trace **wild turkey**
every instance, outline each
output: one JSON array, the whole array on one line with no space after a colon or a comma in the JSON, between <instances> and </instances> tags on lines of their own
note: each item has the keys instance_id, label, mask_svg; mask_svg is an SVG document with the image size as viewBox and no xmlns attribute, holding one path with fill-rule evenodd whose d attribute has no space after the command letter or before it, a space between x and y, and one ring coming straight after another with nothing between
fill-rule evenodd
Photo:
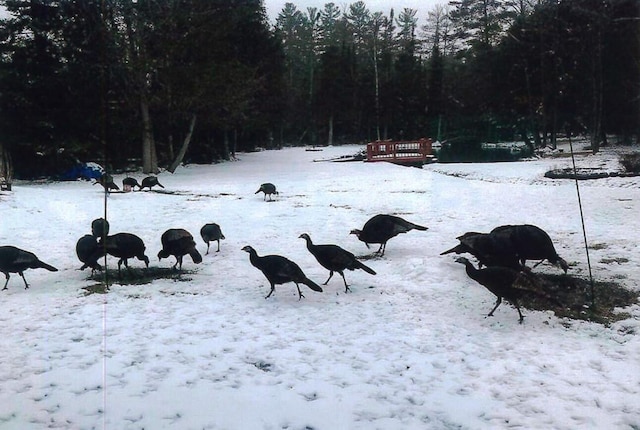
<instances>
[{"instance_id":1,"label":"wild turkey","mask_svg":"<svg viewBox=\"0 0 640 430\"><path fill-rule=\"evenodd\" d=\"M265 298L269 298L275 290L275 285L291 282L295 283L297 288L300 300L304 296L300 290L299 285L300 283L304 284L314 291L323 292L322 288L308 278L306 276L298 265L292 261L282 256L274 255L258 256L256 251L250 246L246 246L241 249L249 253L251 264L263 272L270 284L271 288L269 293Z\"/></svg>"},{"instance_id":2,"label":"wild turkey","mask_svg":"<svg viewBox=\"0 0 640 430\"><path fill-rule=\"evenodd\" d=\"M118 274L121 275L121 266L123 263L129 272L128 259L135 257L142 261L144 261L147 268L149 267L149 259L144 253L146 248L142 239L135 235L130 233L119 233L108 236L103 240L101 238L98 242L98 247L104 247L107 253L115 257L119 258L118 265Z\"/></svg>"},{"instance_id":3,"label":"wild turkey","mask_svg":"<svg viewBox=\"0 0 640 430\"><path fill-rule=\"evenodd\" d=\"M559 267L566 273L569 267L565 260L559 257L549 236L545 231L534 225L525 224L523 225L505 225L494 228L490 233L493 240L507 253L514 255L524 267L527 260L541 260L532 267L536 267L546 259L552 264Z\"/></svg>"},{"instance_id":4,"label":"wild turkey","mask_svg":"<svg viewBox=\"0 0 640 430\"><path fill-rule=\"evenodd\" d=\"M109 231L110 227L108 221L103 218L99 218L92 221L91 226L92 235L97 239L108 236Z\"/></svg>"},{"instance_id":5,"label":"wild turkey","mask_svg":"<svg viewBox=\"0 0 640 430\"><path fill-rule=\"evenodd\" d=\"M519 321L521 324L524 318L521 312L518 301L524 294L534 294L551 300L555 302L549 295L535 286L529 275L522 271L515 270L511 268L497 266L480 269L476 269L470 261L464 257L458 257L455 261L465 265L467 275L471 278L485 287L498 298L495 305L488 315L491 316L501 303L503 299L507 300L515 306L519 315Z\"/></svg>"},{"instance_id":6,"label":"wild turkey","mask_svg":"<svg viewBox=\"0 0 640 430\"><path fill-rule=\"evenodd\" d=\"M108 192L112 190L120 190L120 189L115 183L112 176L110 174L104 173L100 178L96 180L96 181L93 185L99 184L102 185L104 189Z\"/></svg>"},{"instance_id":7,"label":"wild turkey","mask_svg":"<svg viewBox=\"0 0 640 430\"><path fill-rule=\"evenodd\" d=\"M217 249L216 253L220 251L220 240L224 240L226 238L223 234L219 225L215 223L208 223L203 226L200 231L201 236L203 240L207 245L207 249L206 256L209 252L210 241L217 241Z\"/></svg>"},{"instance_id":8,"label":"wild turkey","mask_svg":"<svg viewBox=\"0 0 640 430\"><path fill-rule=\"evenodd\" d=\"M140 189L141 190L148 187L150 191L151 190L153 186L158 186L164 189L165 187L161 184L159 182L156 176L148 176L143 179L141 184Z\"/></svg>"},{"instance_id":9,"label":"wild turkey","mask_svg":"<svg viewBox=\"0 0 640 430\"><path fill-rule=\"evenodd\" d=\"M501 246L489 233L468 232L456 238L461 242L454 247L439 254L444 255L453 252L457 254L467 253L473 255L478 261L480 269L483 266L498 266L509 267L517 270L521 268L516 256L509 249L505 249L504 245Z\"/></svg>"},{"instance_id":10,"label":"wild turkey","mask_svg":"<svg viewBox=\"0 0 640 430\"><path fill-rule=\"evenodd\" d=\"M43 268L53 272L58 270L58 269L50 265L39 260L37 256L32 253L13 246L0 246L0 272L4 273L6 280L3 290L6 290L10 277L9 273L18 273L22 278L25 285L25 289L29 288L23 272L27 269Z\"/></svg>"},{"instance_id":11,"label":"wild turkey","mask_svg":"<svg viewBox=\"0 0 640 430\"><path fill-rule=\"evenodd\" d=\"M387 241L401 233L405 233L414 229L423 231L429 229L427 228L407 221L397 216L380 214L373 217L367 221L361 230L355 229L350 232L350 234L355 234L359 240L365 243L368 248L370 243L375 243L380 244L379 249L374 253L383 256L386 248Z\"/></svg>"},{"instance_id":12,"label":"wild turkey","mask_svg":"<svg viewBox=\"0 0 640 430\"><path fill-rule=\"evenodd\" d=\"M162 234L161 241L163 249L158 254L159 260L166 258L172 255L176 258L176 262L172 268L175 270L177 265L181 271L182 268L183 256L189 254L192 260L196 264L202 263L202 257L196 248L196 244L191 234L187 231L183 229L169 229Z\"/></svg>"},{"instance_id":13,"label":"wild turkey","mask_svg":"<svg viewBox=\"0 0 640 430\"><path fill-rule=\"evenodd\" d=\"M451 253L461 254L464 253L468 253L479 259L478 254L483 254L493 251L493 244L488 233L468 232L456 238L461 242L457 245L441 253L440 255L445 255Z\"/></svg>"},{"instance_id":14,"label":"wild turkey","mask_svg":"<svg viewBox=\"0 0 640 430\"><path fill-rule=\"evenodd\" d=\"M92 273L98 270L102 270L102 266L98 263L98 259L104 256L104 252L103 248L99 247L95 237L87 234L82 237L77 241L76 248L76 253L78 258L83 264L79 270L83 270L90 266L92 270Z\"/></svg>"},{"instance_id":15,"label":"wild turkey","mask_svg":"<svg viewBox=\"0 0 640 430\"><path fill-rule=\"evenodd\" d=\"M271 183L264 183L260 185L260 188L253 194L256 194L260 192L264 192L263 200L266 200L267 196L269 197L269 201L272 201L271 195L275 194L275 196L279 194L276 189L275 185Z\"/></svg>"},{"instance_id":16,"label":"wild turkey","mask_svg":"<svg viewBox=\"0 0 640 430\"><path fill-rule=\"evenodd\" d=\"M309 234L303 233L298 237L306 240L307 249L316 259L320 265L330 271L329 277L322 285L326 285L336 271L342 276L345 287L345 293L350 290L344 275L344 269L350 270L361 269L373 275L377 275L375 271L357 260L353 254L336 245L329 244L317 245L313 244Z\"/></svg>"},{"instance_id":17,"label":"wild turkey","mask_svg":"<svg viewBox=\"0 0 640 430\"><path fill-rule=\"evenodd\" d=\"M138 187L139 191L142 187L141 186L135 178L131 177L124 177L122 181L124 190L126 191L128 187L132 190L135 190L135 187Z\"/></svg>"}]
</instances>

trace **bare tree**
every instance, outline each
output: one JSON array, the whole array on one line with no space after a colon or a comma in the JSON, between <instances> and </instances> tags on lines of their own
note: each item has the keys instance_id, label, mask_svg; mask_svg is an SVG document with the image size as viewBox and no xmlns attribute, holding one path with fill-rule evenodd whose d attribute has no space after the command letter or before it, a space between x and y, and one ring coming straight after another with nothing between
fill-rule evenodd
<instances>
[{"instance_id":1,"label":"bare tree","mask_svg":"<svg viewBox=\"0 0 640 430\"><path fill-rule=\"evenodd\" d=\"M459 48L455 44L455 37L453 36L452 23L449 16L449 7L445 5L435 5L427 14L427 18L425 23L421 28L421 36L424 42L425 49L431 50L434 46L438 46L441 54L446 57L453 55L455 50Z\"/></svg>"},{"instance_id":2,"label":"bare tree","mask_svg":"<svg viewBox=\"0 0 640 430\"><path fill-rule=\"evenodd\" d=\"M126 33L125 45L127 58L129 62L129 69L131 80L130 84L134 95L138 100L142 123L142 150L143 172L148 174L159 172L156 148L153 132L153 126L150 111L150 87L153 70L153 65L147 53L146 44L149 38L148 27L142 12L134 4L124 2L125 6L122 11L122 16Z\"/></svg>"},{"instance_id":3,"label":"bare tree","mask_svg":"<svg viewBox=\"0 0 640 430\"><path fill-rule=\"evenodd\" d=\"M372 17L372 57L374 69L375 95L376 130L377 141L381 139L380 128L380 82L378 66L378 60L379 40L378 42L381 27L383 24L385 19L380 12L375 12Z\"/></svg>"}]
</instances>

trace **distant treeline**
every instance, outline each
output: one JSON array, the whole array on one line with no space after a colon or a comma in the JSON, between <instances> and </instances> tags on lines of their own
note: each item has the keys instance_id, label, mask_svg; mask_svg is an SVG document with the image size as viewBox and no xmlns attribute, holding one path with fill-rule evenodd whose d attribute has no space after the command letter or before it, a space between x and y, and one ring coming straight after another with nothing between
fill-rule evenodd
<instances>
[{"instance_id":1,"label":"distant treeline","mask_svg":"<svg viewBox=\"0 0 640 430\"><path fill-rule=\"evenodd\" d=\"M0 176L30 177L54 174L77 160L99 162L111 169L142 167L145 172L155 172L160 167L174 168L179 162L208 163L232 157L236 150L297 144L332 144L429 137L443 141L465 153L485 142L524 140L531 148L555 144L556 134L589 134L594 151L612 134L627 142L636 141L640 127L640 3L636 0L460 0L425 11L406 9L386 13L370 11L362 0L343 7L329 2L322 8L300 9L288 2L271 25L261 0L0 0L9 14L0 27Z\"/></svg>"}]
</instances>

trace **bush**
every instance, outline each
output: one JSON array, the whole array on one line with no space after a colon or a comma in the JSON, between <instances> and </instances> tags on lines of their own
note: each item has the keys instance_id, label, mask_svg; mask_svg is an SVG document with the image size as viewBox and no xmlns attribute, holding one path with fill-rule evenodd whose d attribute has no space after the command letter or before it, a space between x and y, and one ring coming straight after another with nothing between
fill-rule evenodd
<instances>
[{"instance_id":1,"label":"bush","mask_svg":"<svg viewBox=\"0 0 640 430\"><path fill-rule=\"evenodd\" d=\"M626 172L633 173L640 173L640 153L628 153L630 154L625 154L621 156L619 161L621 165L622 165Z\"/></svg>"},{"instance_id":2,"label":"bush","mask_svg":"<svg viewBox=\"0 0 640 430\"><path fill-rule=\"evenodd\" d=\"M464 141L460 139L453 142L448 141L442 143L442 147L437 153L438 161L443 163L452 162L493 162L516 161L532 155L523 143L518 144L514 142L506 143L486 143L482 144L470 141Z\"/></svg>"}]
</instances>

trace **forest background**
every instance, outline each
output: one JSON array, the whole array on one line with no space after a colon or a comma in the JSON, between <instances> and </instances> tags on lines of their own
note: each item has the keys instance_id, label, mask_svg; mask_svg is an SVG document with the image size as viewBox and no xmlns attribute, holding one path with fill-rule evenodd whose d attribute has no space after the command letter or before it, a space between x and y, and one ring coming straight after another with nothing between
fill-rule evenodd
<instances>
[{"instance_id":1,"label":"forest background","mask_svg":"<svg viewBox=\"0 0 640 430\"><path fill-rule=\"evenodd\" d=\"M524 141L530 149L555 145L559 135L587 134L594 152L612 139L625 144L637 143L640 126L640 3L636 0L455 0L423 11L407 8L387 12L371 11L363 1L301 9L289 2L270 24L262 0L2 0L6 15L0 21L0 178L53 177L79 161L96 161L110 170L140 169L153 174L164 168L173 171L181 163L209 163L233 158L235 152L288 145L360 143L381 139L413 139L428 137L442 141L461 159L472 159L483 142Z\"/></svg>"}]
</instances>

